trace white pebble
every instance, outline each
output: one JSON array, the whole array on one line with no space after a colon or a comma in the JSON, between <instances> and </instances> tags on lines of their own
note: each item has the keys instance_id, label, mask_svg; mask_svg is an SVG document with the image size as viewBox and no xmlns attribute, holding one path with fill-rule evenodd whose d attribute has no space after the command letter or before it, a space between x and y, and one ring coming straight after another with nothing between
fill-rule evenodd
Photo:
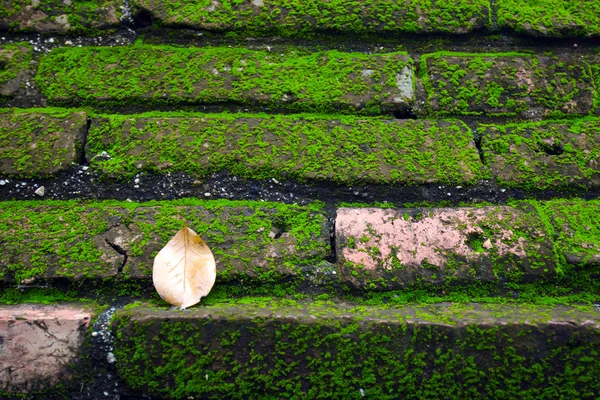
<instances>
[{"instance_id":1,"label":"white pebble","mask_svg":"<svg viewBox=\"0 0 600 400\"><path fill-rule=\"evenodd\" d=\"M108 352L110 353L107 353L107 362L112 364L113 363L117 360L116 359L113 353L112 352Z\"/></svg>"}]
</instances>

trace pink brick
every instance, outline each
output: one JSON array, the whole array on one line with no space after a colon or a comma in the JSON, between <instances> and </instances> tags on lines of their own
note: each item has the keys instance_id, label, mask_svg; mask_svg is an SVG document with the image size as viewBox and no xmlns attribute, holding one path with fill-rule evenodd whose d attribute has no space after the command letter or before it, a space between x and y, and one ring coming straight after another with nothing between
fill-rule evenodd
<instances>
[{"instance_id":1,"label":"pink brick","mask_svg":"<svg viewBox=\"0 0 600 400\"><path fill-rule=\"evenodd\" d=\"M523 207L442 208L436 209L388 209L366 208L357 209L343 208L338 210L336 224L336 241L340 275L351 286L384 289L402 288L417 282L439 284L449 281L488 281L500 279L517 281L537 279L544 276L550 276L554 271L552 244L544 226L534 209Z\"/></svg>"},{"instance_id":2,"label":"pink brick","mask_svg":"<svg viewBox=\"0 0 600 400\"><path fill-rule=\"evenodd\" d=\"M0 389L11 392L26 392L39 388L40 384L52 385L69 378L68 365L75 359L84 340L92 315L90 311L78 305L47 305L26 304L11 306L0 306Z\"/></svg>"}]
</instances>

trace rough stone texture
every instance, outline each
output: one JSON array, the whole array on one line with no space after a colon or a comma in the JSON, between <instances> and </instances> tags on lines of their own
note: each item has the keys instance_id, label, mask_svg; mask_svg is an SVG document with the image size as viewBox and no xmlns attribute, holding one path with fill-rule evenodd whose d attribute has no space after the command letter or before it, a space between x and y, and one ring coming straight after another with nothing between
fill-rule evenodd
<instances>
[{"instance_id":1,"label":"rough stone texture","mask_svg":"<svg viewBox=\"0 0 600 400\"><path fill-rule=\"evenodd\" d=\"M0 231L5 239L0 242L0 279L5 281L28 282L41 278L52 279L62 277L74 280L85 278L99 279L117 276L121 271L129 278L151 278L153 259L158 252L182 226L183 218L208 244L216 258L218 282L256 278L264 282L293 277L301 278L302 268L322 263L330 256L329 235L329 224L319 205L299 206L260 202L200 201L191 200L179 202L159 202L150 208L137 204L112 202L85 204L74 202L57 202L49 204L22 201L5 203L0 211Z\"/></svg>"},{"instance_id":2,"label":"rough stone texture","mask_svg":"<svg viewBox=\"0 0 600 400\"><path fill-rule=\"evenodd\" d=\"M541 189L553 187L600 187L600 120L585 119L580 121L499 125L479 125L478 131L482 136L482 145L485 163L501 186Z\"/></svg>"},{"instance_id":3,"label":"rough stone texture","mask_svg":"<svg viewBox=\"0 0 600 400\"><path fill-rule=\"evenodd\" d=\"M99 31L118 27L120 23L121 9L122 2L117 0L103 0L91 2L83 2L75 0L1 0L0 5L0 31L52 33L62 34L73 33L95 33Z\"/></svg>"},{"instance_id":4,"label":"rough stone texture","mask_svg":"<svg viewBox=\"0 0 600 400\"><path fill-rule=\"evenodd\" d=\"M383 184L407 184L446 183L464 185L476 182L486 176L473 140L473 132L460 121L375 120L356 117L345 117L334 120L312 116L295 117L287 116L240 117L226 114L177 117L165 113L165 117L123 116L117 115L93 119L87 141L87 153L91 166L111 178L132 177L142 171L157 173L183 171L197 178L208 176L214 172L226 170L238 176L256 179L286 179L331 181L348 184L363 182ZM111 158L101 157L102 153L108 153Z\"/></svg>"},{"instance_id":5,"label":"rough stone texture","mask_svg":"<svg viewBox=\"0 0 600 400\"><path fill-rule=\"evenodd\" d=\"M181 1L177 3L153 0L132 0L134 18L150 19L152 23L160 26L177 27L182 26L218 32L229 31L251 34L261 34L294 37L303 37L317 32L364 33L449 33L458 34L467 33L481 28L489 22L489 3L484 0L470 0L457 2L416 0L401 2L393 0L364 0L360 2L349 0L324 1L318 0L244 0L233 3L221 2L213 2Z\"/></svg>"},{"instance_id":6,"label":"rough stone texture","mask_svg":"<svg viewBox=\"0 0 600 400\"><path fill-rule=\"evenodd\" d=\"M504 304L443 304L394 308L286 301L268 302L258 300L253 304L224 304L194 308L181 312L139 307L118 312L114 324L117 339L115 346L117 372L135 389L173 398L201 397L216 398L322 397L395 399L400 398L463 398L467 392L471 398L593 398L600 395L600 383L595 378L600 371L596 356L600 350L600 314L592 305L574 308L560 306L550 307Z\"/></svg>"},{"instance_id":7,"label":"rough stone texture","mask_svg":"<svg viewBox=\"0 0 600 400\"><path fill-rule=\"evenodd\" d=\"M498 27L511 29L519 33L540 37L597 37L600 33L600 3L595 0L538 0L532 2L517 0L498 0Z\"/></svg>"},{"instance_id":8,"label":"rough stone texture","mask_svg":"<svg viewBox=\"0 0 600 400\"><path fill-rule=\"evenodd\" d=\"M20 88L25 75L25 71L29 66L32 51L31 46L25 43L18 43L14 44L0 46L0 100L2 100L13 97Z\"/></svg>"},{"instance_id":9,"label":"rough stone texture","mask_svg":"<svg viewBox=\"0 0 600 400\"><path fill-rule=\"evenodd\" d=\"M75 162L79 162L82 156L83 146L83 138L87 129L87 114L83 112L74 112L55 110L49 113L26 110L0 110L0 173L24 176L45 176L54 174L65 169Z\"/></svg>"},{"instance_id":10,"label":"rough stone texture","mask_svg":"<svg viewBox=\"0 0 600 400\"><path fill-rule=\"evenodd\" d=\"M470 54L441 52L425 55L422 59L424 75L423 83L427 92L427 103L430 112L437 114L464 115L514 115L526 117L539 117L589 114L593 112L594 82L590 73L588 60L580 56L559 55L553 56L537 56L517 53L481 54Z\"/></svg>"},{"instance_id":11,"label":"rough stone texture","mask_svg":"<svg viewBox=\"0 0 600 400\"><path fill-rule=\"evenodd\" d=\"M403 53L372 55L331 51L301 55L296 49L284 53L223 47L187 48L136 45L132 46L67 48L56 49L42 59L36 78L46 96L54 103L118 104L141 103L164 104L201 104L230 103L265 106L298 111L337 112L351 112L360 111L366 114L378 114L385 110L403 110L411 104L414 96L412 63L409 57Z\"/></svg>"},{"instance_id":12,"label":"rough stone texture","mask_svg":"<svg viewBox=\"0 0 600 400\"><path fill-rule=\"evenodd\" d=\"M508 207L413 209L340 208L337 212L336 227L336 248L340 278L353 287L385 290L401 288L421 283L443 284L453 282L496 281L501 279L516 282L523 282L552 277L555 272L555 262L551 238L535 210L524 204L518 208Z\"/></svg>"},{"instance_id":13,"label":"rough stone texture","mask_svg":"<svg viewBox=\"0 0 600 400\"><path fill-rule=\"evenodd\" d=\"M70 378L69 365L77 358L92 316L90 310L78 305L50 305L24 304L23 305L5 306L0 305L0 391L25 393L63 383Z\"/></svg>"}]
</instances>

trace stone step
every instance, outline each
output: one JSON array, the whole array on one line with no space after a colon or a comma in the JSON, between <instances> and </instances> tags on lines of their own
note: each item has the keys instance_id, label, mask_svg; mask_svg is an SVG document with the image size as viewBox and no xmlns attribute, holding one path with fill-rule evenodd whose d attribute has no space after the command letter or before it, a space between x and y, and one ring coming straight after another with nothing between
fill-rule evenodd
<instances>
[{"instance_id":1,"label":"stone step","mask_svg":"<svg viewBox=\"0 0 600 400\"><path fill-rule=\"evenodd\" d=\"M474 398L593 398L600 395L597 357L600 350L600 314L594 306L538 306L503 304L457 304L445 303L422 306L355 306L333 302L273 301L250 302L201 306L184 311L166 311L166 307L150 307L140 306L118 311L113 321L117 373L138 393L175 398L205 397L210 398L333 398L358 399L363 397L382 399L463 398L467 393Z\"/></svg>"},{"instance_id":2,"label":"stone step","mask_svg":"<svg viewBox=\"0 0 600 400\"><path fill-rule=\"evenodd\" d=\"M133 0L131 4L134 18L146 20L160 28L165 27L178 28L182 27L219 32L235 32L245 35L272 35L299 38L311 37L316 33L340 33L357 34L380 33L384 34L405 33L437 33L464 34L489 26L490 16L490 5L488 0L469 0L458 3L418 0L414 0L405 3L388 0L367 0L360 2L349 0L326 1L318 0L291 1L273 0L245 0L234 2L213 2L181 1L177 3L149 0Z\"/></svg>"},{"instance_id":3,"label":"stone step","mask_svg":"<svg viewBox=\"0 0 600 400\"><path fill-rule=\"evenodd\" d=\"M600 119L585 118L581 120L558 122L543 122L499 125L493 124L481 124L476 128L482 139L482 149L486 165L490 168L492 175L501 186L529 189L566 188L580 187L587 188L600 186Z\"/></svg>"},{"instance_id":4,"label":"stone step","mask_svg":"<svg viewBox=\"0 0 600 400\"><path fill-rule=\"evenodd\" d=\"M83 139L87 132L87 112L72 110L47 108L45 109L0 109L0 173L8 175L24 177L43 177L55 174L68 168L73 163L81 162L83 154Z\"/></svg>"},{"instance_id":5,"label":"stone step","mask_svg":"<svg viewBox=\"0 0 600 400\"><path fill-rule=\"evenodd\" d=\"M402 110L412 105L414 94L412 60L403 52L382 54L344 53L336 51L309 53L296 49L283 53L241 48L181 48L165 46L136 45L132 46L63 48L54 50L42 58L36 79L44 94L53 104L151 104L156 105L207 104L230 103L271 107L296 111L325 112L359 112L363 114L379 114L383 111Z\"/></svg>"},{"instance_id":6,"label":"stone step","mask_svg":"<svg viewBox=\"0 0 600 400\"><path fill-rule=\"evenodd\" d=\"M600 201L562 200L521 202L506 206L412 209L338 208L335 224L335 249L337 269L334 264L330 233L333 229L321 203L303 206L267 202L179 200L138 203L110 201L90 203L70 201L6 201L0 211L0 233L4 240L0 242L0 279L7 284L31 284L35 281L65 278L71 281L86 279L123 278L150 281L154 256L183 225L183 219L205 240L216 256L218 283L284 283L293 286L307 284L331 291L336 286L364 290L428 289L486 285L485 291L500 287L540 283L561 285L566 292L581 291L586 280L593 279L599 274L600 258Z\"/></svg>"},{"instance_id":7,"label":"stone step","mask_svg":"<svg viewBox=\"0 0 600 400\"><path fill-rule=\"evenodd\" d=\"M598 70L591 67L599 62L590 56L562 54L558 55L537 55L522 53L465 53L439 52L422 56L421 66L422 82L427 94L427 107L429 112L438 115L460 115L515 116L527 118L558 117L594 114L598 112L597 102L599 93L595 88L599 77Z\"/></svg>"},{"instance_id":8,"label":"stone step","mask_svg":"<svg viewBox=\"0 0 600 400\"><path fill-rule=\"evenodd\" d=\"M414 287L424 283L436 285L451 284L478 284L488 282L507 284L554 280L559 276L574 275L586 271L597 274L600 261L600 202L554 200L545 202L521 202L511 206L411 209L338 208L336 222L336 252L338 259L338 275L342 282L354 288L385 290Z\"/></svg>"},{"instance_id":9,"label":"stone step","mask_svg":"<svg viewBox=\"0 0 600 400\"><path fill-rule=\"evenodd\" d=\"M5 202L0 210L0 282L31 284L34 280L64 278L71 280L98 279L121 276L134 279L151 279L154 256L183 226L183 220L207 242L217 260L218 282L238 282L256 280L263 283L291 279L304 279L303 269L311 270L318 264L329 271L333 269L327 261L331 256L329 223L320 204L303 206L251 201L217 201L183 200L141 204L112 201L89 203L71 201L39 202L21 201Z\"/></svg>"},{"instance_id":10,"label":"stone step","mask_svg":"<svg viewBox=\"0 0 600 400\"><path fill-rule=\"evenodd\" d=\"M525 2L518 0L497 0L497 17L499 27L513 30L518 33L539 37L598 37L600 33L600 4L596 1L561 0L538 0L534 2Z\"/></svg>"},{"instance_id":11,"label":"stone step","mask_svg":"<svg viewBox=\"0 0 600 400\"><path fill-rule=\"evenodd\" d=\"M198 179L205 177L214 172L226 170L238 176L254 179L294 179L300 181L331 181L344 184L365 183L407 185L434 183L460 185L473 184L487 176L474 143L472 131L463 123L455 120L387 120L352 117L303 115L297 116L279 116L224 114L184 115L155 113L150 116L138 115L108 115L93 119L88 136L86 153L92 168L111 178L130 178L142 171L157 173L183 171Z\"/></svg>"},{"instance_id":12,"label":"stone step","mask_svg":"<svg viewBox=\"0 0 600 400\"><path fill-rule=\"evenodd\" d=\"M0 31L19 32L17 33L34 32L49 34L72 34L95 35L112 31L119 27L122 14L122 2L117 0L104 0L89 2L50 0L33 1L27 0L12 0L3 2L2 12L0 12Z\"/></svg>"},{"instance_id":13,"label":"stone step","mask_svg":"<svg viewBox=\"0 0 600 400\"><path fill-rule=\"evenodd\" d=\"M30 68L30 63L32 59L32 48L27 42L20 42L18 43L0 45L0 101L4 101L14 97L21 87L24 80L26 70Z\"/></svg>"}]
</instances>

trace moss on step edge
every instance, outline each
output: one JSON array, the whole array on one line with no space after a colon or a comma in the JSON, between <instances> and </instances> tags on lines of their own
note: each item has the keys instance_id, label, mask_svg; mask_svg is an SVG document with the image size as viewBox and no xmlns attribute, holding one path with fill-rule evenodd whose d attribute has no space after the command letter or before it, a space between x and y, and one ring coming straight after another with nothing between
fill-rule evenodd
<instances>
[{"instance_id":1,"label":"moss on step edge","mask_svg":"<svg viewBox=\"0 0 600 400\"><path fill-rule=\"evenodd\" d=\"M134 389L175 398L199 395L237 399L259 396L265 398L331 398L360 399L363 395L380 399L412 399L435 398L461 399L465 397L495 399L518 398L535 399L596 397L600 390L600 382L595 378L600 372L596 359L599 354L600 336L597 310L591 306L573 308L499 305L451 304L399 307L355 307L320 301L310 303L280 300L234 305L210 306L184 312L168 312L165 308L131 307L117 313L113 319L118 374Z\"/></svg>"},{"instance_id":2,"label":"moss on step edge","mask_svg":"<svg viewBox=\"0 0 600 400\"><path fill-rule=\"evenodd\" d=\"M18 77L28 69L32 60L32 48L30 44L26 42L18 42L0 46L0 100L5 100L13 96L15 92L19 89L21 83Z\"/></svg>"}]
</instances>

